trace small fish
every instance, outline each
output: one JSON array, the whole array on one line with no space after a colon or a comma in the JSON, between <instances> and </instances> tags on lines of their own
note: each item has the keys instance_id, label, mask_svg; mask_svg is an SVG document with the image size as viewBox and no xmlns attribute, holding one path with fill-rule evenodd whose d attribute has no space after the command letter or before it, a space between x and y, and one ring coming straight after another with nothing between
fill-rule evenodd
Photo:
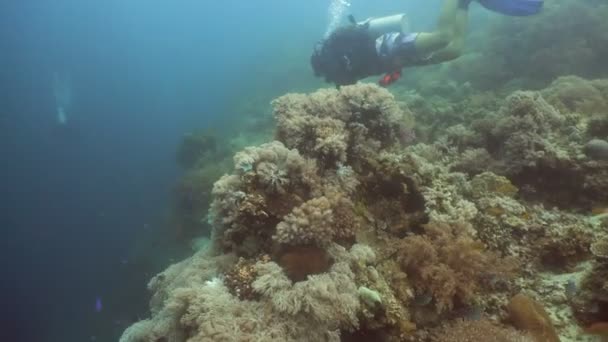
<instances>
[{"instance_id":1,"label":"small fish","mask_svg":"<svg viewBox=\"0 0 608 342\"><path fill-rule=\"evenodd\" d=\"M466 320L472 321L476 321L481 320L483 313L483 309L481 306L477 305L473 305L473 306L466 308L462 313L462 318Z\"/></svg>"},{"instance_id":2,"label":"small fish","mask_svg":"<svg viewBox=\"0 0 608 342\"><path fill-rule=\"evenodd\" d=\"M98 313L102 311L103 307L102 301L101 297L96 297L95 304L95 308L94 306L95 312L97 312Z\"/></svg>"},{"instance_id":3,"label":"small fish","mask_svg":"<svg viewBox=\"0 0 608 342\"><path fill-rule=\"evenodd\" d=\"M413 300L414 305L419 306L425 306L431 303L432 299L433 299L432 295L428 294L418 294L420 295L416 295Z\"/></svg>"},{"instance_id":4,"label":"small fish","mask_svg":"<svg viewBox=\"0 0 608 342\"><path fill-rule=\"evenodd\" d=\"M575 279L571 278L565 283L565 287L564 287L566 298L570 300L574 298L578 291Z\"/></svg>"}]
</instances>

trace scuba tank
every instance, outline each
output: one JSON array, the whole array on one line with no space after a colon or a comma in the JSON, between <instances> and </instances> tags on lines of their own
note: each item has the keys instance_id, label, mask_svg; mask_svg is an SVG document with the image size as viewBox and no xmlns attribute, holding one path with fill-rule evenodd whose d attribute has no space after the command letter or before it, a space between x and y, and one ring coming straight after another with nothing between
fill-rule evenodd
<instances>
[{"instance_id":1,"label":"scuba tank","mask_svg":"<svg viewBox=\"0 0 608 342\"><path fill-rule=\"evenodd\" d=\"M357 22L352 15L349 16L349 20L354 27L365 30L366 35L373 40L377 40L381 36L392 33L395 34L405 34L409 33L409 22L406 14L402 13L378 18L369 18L361 22ZM402 74L401 69L391 70L383 77L378 82L381 87L387 87L398 80Z\"/></svg>"},{"instance_id":2,"label":"scuba tank","mask_svg":"<svg viewBox=\"0 0 608 342\"><path fill-rule=\"evenodd\" d=\"M371 37L375 38L380 36L386 33L392 32L396 32L405 33L409 32L409 23L408 19L406 15L402 13L383 17L375 18L369 18L361 22L355 23L359 26L366 27L368 33Z\"/></svg>"}]
</instances>

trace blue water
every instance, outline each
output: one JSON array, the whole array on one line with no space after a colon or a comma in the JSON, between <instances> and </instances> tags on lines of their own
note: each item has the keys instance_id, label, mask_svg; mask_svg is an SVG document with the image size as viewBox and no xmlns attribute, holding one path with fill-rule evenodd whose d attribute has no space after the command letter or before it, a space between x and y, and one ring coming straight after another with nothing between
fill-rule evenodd
<instances>
[{"instance_id":1,"label":"blue water","mask_svg":"<svg viewBox=\"0 0 608 342\"><path fill-rule=\"evenodd\" d=\"M201 128L221 131L239 121L244 114L230 111L235 97L252 95L259 82L267 84L265 70L276 76L275 93L268 92L268 98L318 82L309 73L307 57L314 43L326 29L329 0L286 1L282 0L165 1L107 0L31 0L0 2L0 174L1 279L0 284L1 337L3 341L115 341L126 325L147 314L146 281L169 263L148 265L131 260L137 242L164 229L171 188L179 174L173 155L182 134ZM415 17L421 27L430 25L440 1L418 2L353 0L350 12L361 18L406 10ZM52 79L55 73L68 76L72 96L66 125L58 125ZM277 54L304 56L299 60L277 58ZM154 245L160 255L166 246L160 241ZM104 305L100 312L94 308L98 296Z\"/></svg>"}]
</instances>

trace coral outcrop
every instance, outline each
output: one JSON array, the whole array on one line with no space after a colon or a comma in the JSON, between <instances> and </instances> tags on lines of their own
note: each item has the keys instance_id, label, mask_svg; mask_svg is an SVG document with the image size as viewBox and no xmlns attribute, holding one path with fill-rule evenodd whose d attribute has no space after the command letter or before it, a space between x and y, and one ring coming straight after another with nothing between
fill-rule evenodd
<instances>
[{"instance_id":1,"label":"coral outcrop","mask_svg":"<svg viewBox=\"0 0 608 342\"><path fill-rule=\"evenodd\" d=\"M148 286L153 293L150 318L136 323L124 332L121 342L148 341L188 342L209 341L456 341L482 340L490 335L501 341L557 341L558 335L570 338L577 334L571 323L577 314L583 327L605 322L604 316L591 313L595 303L602 314L606 300L602 280L606 273L602 235L606 235L606 223L590 216L591 209L603 205L608 188L608 162L585 155L585 144L598 136L588 125L596 120L606 98L603 82L564 77L543 91L516 91L504 99L492 94L466 100L466 106L445 102L451 110L468 107L469 115L453 118L448 126L428 124L432 118L442 117L434 108L408 94L399 101L385 89L367 84L320 90L311 94L289 94L274 100L275 141L243 149L234 156L234 168L214 183L208 221L212 228L212 245L154 277ZM414 144L413 119L420 123L418 141ZM579 93L571 87L588 89Z\"/></svg>"}]
</instances>

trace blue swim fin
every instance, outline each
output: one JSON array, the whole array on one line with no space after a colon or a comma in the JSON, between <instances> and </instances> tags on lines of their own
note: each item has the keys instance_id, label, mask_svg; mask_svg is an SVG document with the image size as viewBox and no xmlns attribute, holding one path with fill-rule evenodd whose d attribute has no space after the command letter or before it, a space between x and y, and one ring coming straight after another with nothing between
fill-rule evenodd
<instances>
[{"instance_id":1,"label":"blue swim fin","mask_svg":"<svg viewBox=\"0 0 608 342\"><path fill-rule=\"evenodd\" d=\"M481 5L488 9L505 15L514 16L528 16L533 15L538 13L542 10L543 6L544 0L477 0Z\"/></svg>"}]
</instances>

